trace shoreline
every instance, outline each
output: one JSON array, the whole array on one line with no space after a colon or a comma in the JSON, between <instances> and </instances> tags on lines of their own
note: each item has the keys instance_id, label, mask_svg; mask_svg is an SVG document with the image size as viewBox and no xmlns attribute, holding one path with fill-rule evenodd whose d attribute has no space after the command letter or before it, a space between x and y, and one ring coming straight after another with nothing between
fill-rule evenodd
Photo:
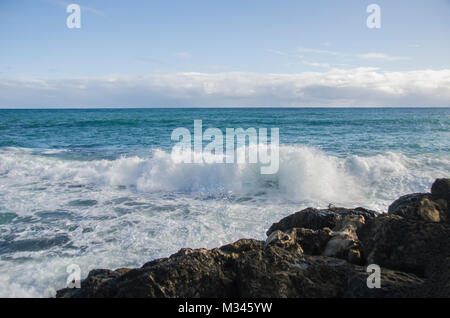
<instances>
[{"instance_id":1,"label":"shoreline","mask_svg":"<svg viewBox=\"0 0 450 318\"><path fill-rule=\"evenodd\" d=\"M402 196L391 204L387 213L381 214L362 208L349 209L333 207L321 210L308 208L284 218L269 228L266 241L244 239L213 249L182 249L169 257L150 261L139 268L101 269L92 270L86 279L81 281L81 288L57 290L56 298L140 297L169 298L266 297L270 298L291 297L296 298L323 297L380 298L403 297L450 297L450 179L436 179L429 193L418 193ZM380 266L379 287L370 287L370 265Z\"/></svg>"}]
</instances>

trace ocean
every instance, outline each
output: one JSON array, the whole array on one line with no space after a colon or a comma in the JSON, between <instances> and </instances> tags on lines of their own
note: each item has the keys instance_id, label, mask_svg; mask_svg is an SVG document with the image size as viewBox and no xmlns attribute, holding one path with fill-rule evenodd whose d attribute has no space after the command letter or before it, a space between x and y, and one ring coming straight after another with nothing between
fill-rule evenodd
<instances>
[{"instance_id":1,"label":"ocean","mask_svg":"<svg viewBox=\"0 0 450 318\"><path fill-rule=\"evenodd\" d=\"M352 207L361 206L384 213L392 201L404 194L428 191L434 178L450 176L450 108L342 109L307 108L295 109L261 108L230 108L226 109L77 109L55 110L0 110L0 297L53 297L57 289L66 287L67 265L74 264L80 266L82 279L94 268L137 267L152 259L168 256L181 248L212 248L243 238L263 239L269 226L283 217L307 207L325 208L329 205ZM277 174L262 175L256 164L194 164L174 163L171 156L173 130L181 126L193 131L194 120L202 120L204 128L220 128L224 133L226 128L279 128L280 162Z\"/></svg>"}]
</instances>

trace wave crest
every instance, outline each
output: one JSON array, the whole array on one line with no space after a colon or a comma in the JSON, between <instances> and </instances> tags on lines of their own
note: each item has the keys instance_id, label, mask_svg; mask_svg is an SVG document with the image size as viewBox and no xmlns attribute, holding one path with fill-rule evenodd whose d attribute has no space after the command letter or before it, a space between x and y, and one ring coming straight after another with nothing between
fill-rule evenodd
<instances>
[{"instance_id":1,"label":"wave crest","mask_svg":"<svg viewBox=\"0 0 450 318\"><path fill-rule=\"evenodd\" d=\"M115 160L71 161L34 155L26 149L12 148L5 149L0 152L0 174L7 183L17 185L44 180L99 186L101 187L118 186L132 187L141 192L171 191L188 193L205 192L212 194L227 192L249 195L263 191L270 196L279 196L292 201L332 202L342 204L361 204L375 200L390 200L401 194L426 190L435 178L446 174L450 169L450 160L435 158L410 158L398 153L389 152L372 156L362 156L354 155L344 158L328 154L320 150L306 146L280 146L280 165L278 173L273 175L261 175L259 164L231 164L209 163L196 164L174 163L169 152L157 149L149 157L122 157Z\"/></svg>"}]
</instances>

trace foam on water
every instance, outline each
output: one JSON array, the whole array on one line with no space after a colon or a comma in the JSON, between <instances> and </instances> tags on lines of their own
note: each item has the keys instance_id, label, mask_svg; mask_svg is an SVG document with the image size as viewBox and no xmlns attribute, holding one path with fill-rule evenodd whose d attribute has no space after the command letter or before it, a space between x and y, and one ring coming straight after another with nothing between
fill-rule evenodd
<instances>
[{"instance_id":1,"label":"foam on water","mask_svg":"<svg viewBox=\"0 0 450 318\"><path fill-rule=\"evenodd\" d=\"M58 151L8 147L0 149L0 283L0 297L52 296L57 289L64 287L67 275L66 266L72 263L80 265L83 278L92 268L112 268L141 265L148 260L169 255L182 247L214 247L244 237L264 238L264 233L271 223L306 206L325 207L330 203L347 207L362 206L384 212L392 200L406 193L427 191L435 178L445 176L450 170L450 159L426 155L410 157L394 152L386 152L370 156L351 155L345 158L331 155L316 148L301 145L281 146L279 172L274 175L261 175L257 164L178 164L173 162L170 153L158 149L141 156L124 156L114 160L71 160Z\"/></svg>"},{"instance_id":2,"label":"foam on water","mask_svg":"<svg viewBox=\"0 0 450 318\"><path fill-rule=\"evenodd\" d=\"M363 156L353 155L343 158L327 154L315 148L298 145L296 146L280 146L280 167L277 174L269 175L262 175L258 164L196 164L174 163L169 152L157 149L145 157L124 157L114 160L75 161L37 155L31 149L15 148L5 148L0 151L0 175L2 179L2 196L19 191L31 192L33 196L48 195L57 196L51 192L62 188L66 196L66 188L89 187L89 192L98 193L124 187L133 193L178 192L189 194L206 192L212 195L221 195L229 192L235 195L250 195L263 191L272 199L280 196L295 202L309 201L320 205L330 202L345 204L359 202L367 204L376 209L384 209L384 200L390 200L402 193L426 189L433 178L448 171L450 161L446 158L420 157L410 158L398 153L390 152L373 156ZM33 209L28 208L20 209L16 206L11 211L26 213ZM8 204L18 204L16 195ZM44 186L45 190L36 191Z\"/></svg>"}]
</instances>

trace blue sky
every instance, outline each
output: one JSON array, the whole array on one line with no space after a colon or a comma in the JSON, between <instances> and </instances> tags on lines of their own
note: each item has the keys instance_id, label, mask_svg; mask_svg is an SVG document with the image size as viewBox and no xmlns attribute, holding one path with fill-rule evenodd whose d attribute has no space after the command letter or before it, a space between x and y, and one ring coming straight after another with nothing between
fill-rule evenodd
<instances>
[{"instance_id":1,"label":"blue sky","mask_svg":"<svg viewBox=\"0 0 450 318\"><path fill-rule=\"evenodd\" d=\"M266 106L450 106L450 0L343 1L208 0L126 1L103 0L0 0L0 107L107 107ZM81 29L68 29L66 25L66 7L70 2L81 5ZM381 29L368 29L366 6L376 2L381 8Z\"/></svg>"}]
</instances>

